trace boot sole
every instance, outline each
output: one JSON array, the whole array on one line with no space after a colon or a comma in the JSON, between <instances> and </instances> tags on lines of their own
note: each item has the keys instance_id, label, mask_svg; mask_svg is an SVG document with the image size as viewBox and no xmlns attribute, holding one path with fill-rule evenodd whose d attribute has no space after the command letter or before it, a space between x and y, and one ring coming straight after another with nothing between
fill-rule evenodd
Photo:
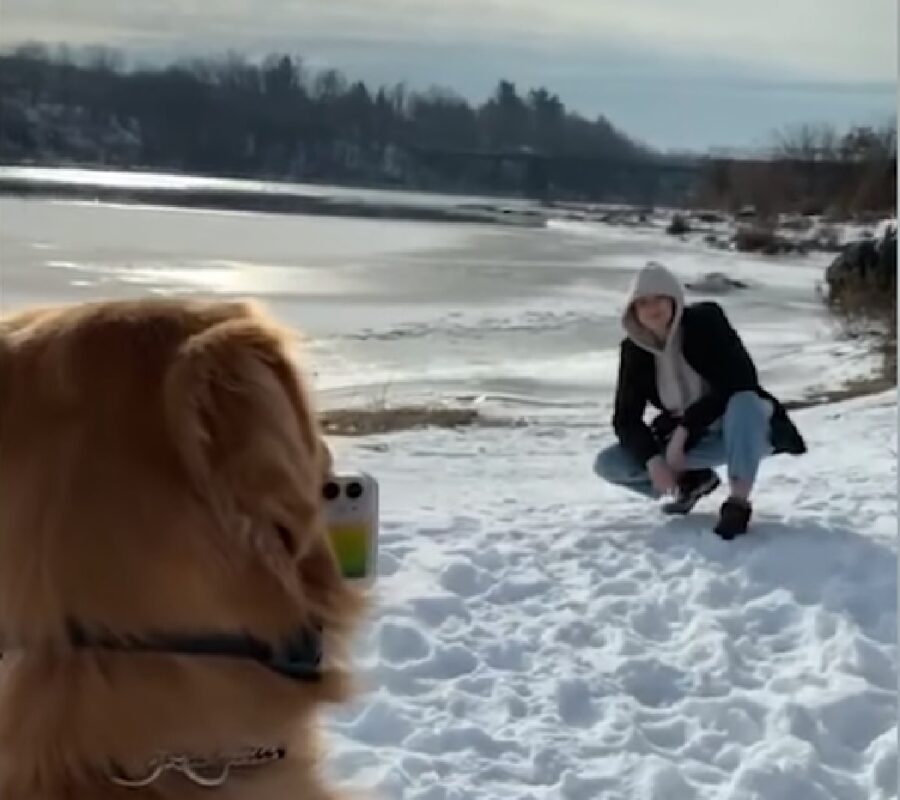
<instances>
[{"instance_id":1,"label":"boot sole","mask_svg":"<svg viewBox=\"0 0 900 800\"><path fill-rule=\"evenodd\" d=\"M668 515L686 515L694 508L699 500L715 491L721 484L721 480L714 472L714 477L705 484L701 485L692 499L688 504L672 501L665 503L661 506L661 510Z\"/></svg>"}]
</instances>

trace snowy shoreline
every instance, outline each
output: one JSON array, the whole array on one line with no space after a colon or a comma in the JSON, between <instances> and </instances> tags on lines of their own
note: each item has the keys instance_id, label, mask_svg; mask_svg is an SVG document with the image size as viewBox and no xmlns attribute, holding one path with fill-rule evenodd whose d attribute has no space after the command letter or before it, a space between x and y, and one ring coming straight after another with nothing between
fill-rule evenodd
<instances>
[{"instance_id":1,"label":"snowy shoreline","mask_svg":"<svg viewBox=\"0 0 900 800\"><path fill-rule=\"evenodd\" d=\"M742 233L755 234L760 227L753 209L743 209L735 213L702 208L645 208L614 203L556 200L544 203L516 197L478 197L400 189L378 189L244 179L206 178L189 175L92 169L0 165L0 196L57 200L79 200L207 210L476 224L542 227L553 221L596 223L639 229L660 229L687 242L702 239L711 247L733 250ZM839 252L844 244L871 235L888 218L828 221L820 215L781 214L773 223L766 243L758 247L773 256L786 253Z\"/></svg>"},{"instance_id":2,"label":"snowy shoreline","mask_svg":"<svg viewBox=\"0 0 900 800\"><path fill-rule=\"evenodd\" d=\"M311 184L296 184L239 179L199 178L194 176L81 169L13 167L0 165L0 196L53 200L75 200L205 210L294 215L310 215L370 219L541 227L545 221L544 216L532 202L513 199L468 197L384 189L371 189Z\"/></svg>"},{"instance_id":3,"label":"snowy shoreline","mask_svg":"<svg viewBox=\"0 0 900 800\"><path fill-rule=\"evenodd\" d=\"M325 431L329 436L358 438L375 437L411 431L422 432L437 428L459 431L466 428L503 427L509 428L523 427L531 423L522 416L484 415L471 406L426 406L405 405L380 408L349 407L345 408L331 408L321 411L320 416ZM856 379L828 388L819 389L803 398L785 401L784 406L790 412L844 403L849 400L881 395L891 388L889 378L875 374L870 378Z\"/></svg>"}]
</instances>

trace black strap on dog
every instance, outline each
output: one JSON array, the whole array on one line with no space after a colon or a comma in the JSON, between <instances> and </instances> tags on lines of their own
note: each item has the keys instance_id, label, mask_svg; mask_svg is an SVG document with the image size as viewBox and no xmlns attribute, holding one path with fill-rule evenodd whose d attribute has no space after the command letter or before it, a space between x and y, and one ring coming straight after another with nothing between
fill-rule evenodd
<instances>
[{"instance_id":1,"label":"black strap on dog","mask_svg":"<svg viewBox=\"0 0 900 800\"><path fill-rule=\"evenodd\" d=\"M90 633L78 622L69 622L69 640L74 647L103 649L126 652L157 653L192 656L216 656L249 659L287 678L298 681L311 682L319 680L322 657L321 631L304 629L274 648L266 642L249 635L220 633L182 634L159 634L143 637L117 637L109 635Z\"/></svg>"}]
</instances>

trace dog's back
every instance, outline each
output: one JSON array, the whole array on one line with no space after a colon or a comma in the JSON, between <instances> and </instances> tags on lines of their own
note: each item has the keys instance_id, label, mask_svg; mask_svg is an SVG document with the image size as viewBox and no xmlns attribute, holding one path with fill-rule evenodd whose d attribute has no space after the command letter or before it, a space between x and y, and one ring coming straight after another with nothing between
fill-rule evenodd
<instances>
[{"instance_id":1,"label":"dog's back","mask_svg":"<svg viewBox=\"0 0 900 800\"><path fill-rule=\"evenodd\" d=\"M278 764L244 767L217 792L219 798L325 797L314 764L310 714L321 702L344 697L345 675L339 667L323 667L316 681L294 681L249 658L130 651L91 643L247 636L276 648L299 631L321 626L328 663L339 660L361 602L342 580L325 537L319 491L329 463L305 389L287 357L285 337L251 305L140 300L31 311L0 321L0 645L6 653L0 665L0 796L28 800L94 800L131 795L110 781L111 769L138 775L159 755L221 754L245 747L287 747ZM186 799L199 789L173 769L139 796Z\"/></svg>"}]
</instances>

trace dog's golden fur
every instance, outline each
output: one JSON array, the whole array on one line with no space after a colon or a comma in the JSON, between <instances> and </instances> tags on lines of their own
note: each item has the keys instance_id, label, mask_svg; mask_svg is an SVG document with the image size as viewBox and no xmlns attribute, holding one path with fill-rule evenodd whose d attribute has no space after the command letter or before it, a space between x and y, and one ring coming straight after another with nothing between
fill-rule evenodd
<instances>
[{"instance_id":1,"label":"dog's golden fur","mask_svg":"<svg viewBox=\"0 0 900 800\"><path fill-rule=\"evenodd\" d=\"M0 318L0 650L0 797L11 800L321 800L335 797L320 778L316 760L315 715L323 703L345 700L351 684L344 663L348 640L365 604L359 593L343 581L326 538L319 488L331 465L306 389L287 355L287 336L252 304L141 300L34 309ZM74 649L65 627L70 620L115 637L206 632L249 633L274 645L314 619L324 623L327 665L319 683L294 682L245 659ZM138 773L158 752L210 754L281 743L288 747L284 762L238 770L222 789L202 790L170 772L150 789L116 788L105 775L113 762Z\"/></svg>"}]
</instances>

